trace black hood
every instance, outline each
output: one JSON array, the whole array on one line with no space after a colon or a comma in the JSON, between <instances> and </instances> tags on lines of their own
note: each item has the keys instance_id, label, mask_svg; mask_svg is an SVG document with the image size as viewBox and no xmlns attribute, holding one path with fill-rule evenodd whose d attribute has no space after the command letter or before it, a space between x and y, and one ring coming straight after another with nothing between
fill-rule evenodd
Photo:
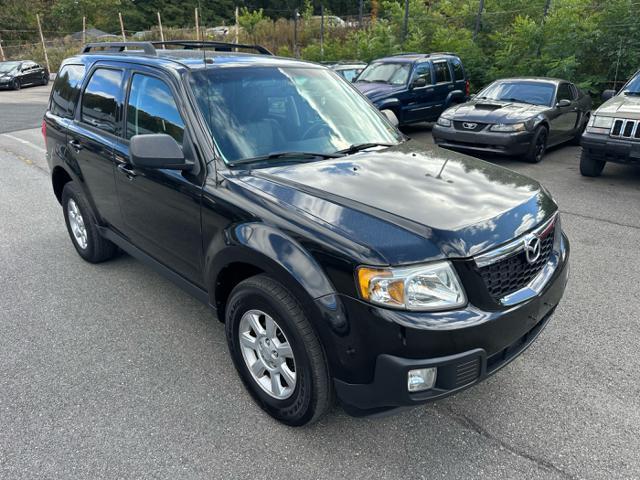
<instances>
[{"instance_id":1,"label":"black hood","mask_svg":"<svg viewBox=\"0 0 640 480\"><path fill-rule=\"evenodd\" d=\"M530 119L549 109L550 107L517 102L511 102L483 99L475 99L466 103L455 106L446 111L449 116L453 116L454 120L477 122L482 123L516 123Z\"/></svg>"},{"instance_id":2,"label":"black hood","mask_svg":"<svg viewBox=\"0 0 640 480\"><path fill-rule=\"evenodd\" d=\"M479 160L436 147L428 147L411 141L395 147L373 152L364 152L343 158L256 170L239 176L238 180L273 201L287 203L306 216L354 242L372 247L387 264L409 263L448 257L452 258L469 257L513 239L548 218L558 208L537 182L507 169Z\"/></svg>"}]
</instances>

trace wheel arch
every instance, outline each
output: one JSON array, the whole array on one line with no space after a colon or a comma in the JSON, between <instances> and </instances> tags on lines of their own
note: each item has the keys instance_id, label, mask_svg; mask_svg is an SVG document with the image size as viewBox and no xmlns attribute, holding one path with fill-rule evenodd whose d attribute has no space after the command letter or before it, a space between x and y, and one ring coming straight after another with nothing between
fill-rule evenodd
<instances>
[{"instance_id":1,"label":"wheel arch","mask_svg":"<svg viewBox=\"0 0 640 480\"><path fill-rule=\"evenodd\" d=\"M52 185L54 193L57 199L60 204L62 203L62 193L65 185L69 182L73 180L70 174L62 167L58 165L53 168L51 176Z\"/></svg>"}]
</instances>

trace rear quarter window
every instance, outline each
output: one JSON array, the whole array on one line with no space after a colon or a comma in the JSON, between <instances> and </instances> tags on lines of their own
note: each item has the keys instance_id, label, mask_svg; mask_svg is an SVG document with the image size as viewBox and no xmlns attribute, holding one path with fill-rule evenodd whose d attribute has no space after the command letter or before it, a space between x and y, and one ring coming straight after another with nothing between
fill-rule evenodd
<instances>
[{"instance_id":1,"label":"rear quarter window","mask_svg":"<svg viewBox=\"0 0 640 480\"><path fill-rule=\"evenodd\" d=\"M98 68L93 73L85 89L82 97L81 114L81 121L101 130L111 133L115 133L116 127L116 117L122 93L122 83L123 71L104 68Z\"/></svg>"},{"instance_id":2,"label":"rear quarter window","mask_svg":"<svg viewBox=\"0 0 640 480\"><path fill-rule=\"evenodd\" d=\"M59 72L53 85L49 109L52 114L66 118L73 118L80 91L80 87L84 76L85 69L83 65L65 65Z\"/></svg>"},{"instance_id":3,"label":"rear quarter window","mask_svg":"<svg viewBox=\"0 0 640 480\"><path fill-rule=\"evenodd\" d=\"M451 63L453 70L454 76L454 80L457 81L464 80L465 76L464 75L464 70L461 61L458 59L452 59Z\"/></svg>"}]
</instances>

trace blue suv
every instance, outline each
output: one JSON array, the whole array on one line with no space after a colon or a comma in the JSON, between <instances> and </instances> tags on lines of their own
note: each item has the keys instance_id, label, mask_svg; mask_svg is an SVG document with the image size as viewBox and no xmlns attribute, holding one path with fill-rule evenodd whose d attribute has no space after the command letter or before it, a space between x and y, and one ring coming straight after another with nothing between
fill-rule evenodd
<instances>
[{"instance_id":1,"label":"blue suv","mask_svg":"<svg viewBox=\"0 0 640 480\"><path fill-rule=\"evenodd\" d=\"M425 121L435 121L443 111L453 104L465 102L469 95L469 82L460 57L450 53L435 53L429 54L405 53L373 61L360 75L354 85L372 101L379 110L392 110L401 125Z\"/></svg>"}]
</instances>

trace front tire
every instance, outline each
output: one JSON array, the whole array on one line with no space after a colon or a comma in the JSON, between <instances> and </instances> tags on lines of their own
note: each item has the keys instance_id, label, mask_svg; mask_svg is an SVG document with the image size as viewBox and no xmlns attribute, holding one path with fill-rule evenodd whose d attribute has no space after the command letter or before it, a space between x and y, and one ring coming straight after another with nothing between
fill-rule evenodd
<instances>
[{"instance_id":1,"label":"front tire","mask_svg":"<svg viewBox=\"0 0 640 480\"><path fill-rule=\"evenodd\" d=\"M13 81L12 85L12 89L17 91L21 89L21 84L19 80L20 79L15 78Z\"/></svg>"},{"instance_id":2,"label":"front tire","mask_svg":"<svg viewBox=\"0 0 640 480\"><path fill-rule=\"evenodd\" d=\"M243 382L259 406L277 420L291 426L301 426L315 421L328 410L332 402L331 381L324 352L317 336L297 299L281 284L267 275L259 275L240 282L232 291L225 313L225 327L228 346L235 366Z\"/></svg>"},{"instance_id":3,"label":"front tire","mask_svg":"<svg viewBox=\"0 0 640 480\"><path fill-rule=\"evenodd\" d=\"M525 160L531 163L540 163L542 160L546 152L548 135L548 130L545 126L540 126L536 130L529 150L525 156Z\"/></svg>"},{"instance_id":4,"label":"front tire","mask_svg":"<svg viewBox=\"0 0 640 480\"><path fill-rule=\"evenodd\" d=\"M587 150L583 148L581 155L580 164L580 171L582 176L591 177L596 177L600 176L604 168L606 162L601 160L596 160L590 157Z\"/></svg>"},{"instance_id":5,"label":"front tire","mask_svg":"<svg viewBox=\"0 0 640 480\"><path fill-rule=\"evenodd\" d=\"M68 182L64 187L61 199L64 213L65 221L69 235L74 246L79 255L85 260L91 263L99 263L107 260L115 256L117 252L117 247L111 242L102 237L98 230L94 215L81 189L77 186L75 182Z\"/></svg>"}]
</instances>

